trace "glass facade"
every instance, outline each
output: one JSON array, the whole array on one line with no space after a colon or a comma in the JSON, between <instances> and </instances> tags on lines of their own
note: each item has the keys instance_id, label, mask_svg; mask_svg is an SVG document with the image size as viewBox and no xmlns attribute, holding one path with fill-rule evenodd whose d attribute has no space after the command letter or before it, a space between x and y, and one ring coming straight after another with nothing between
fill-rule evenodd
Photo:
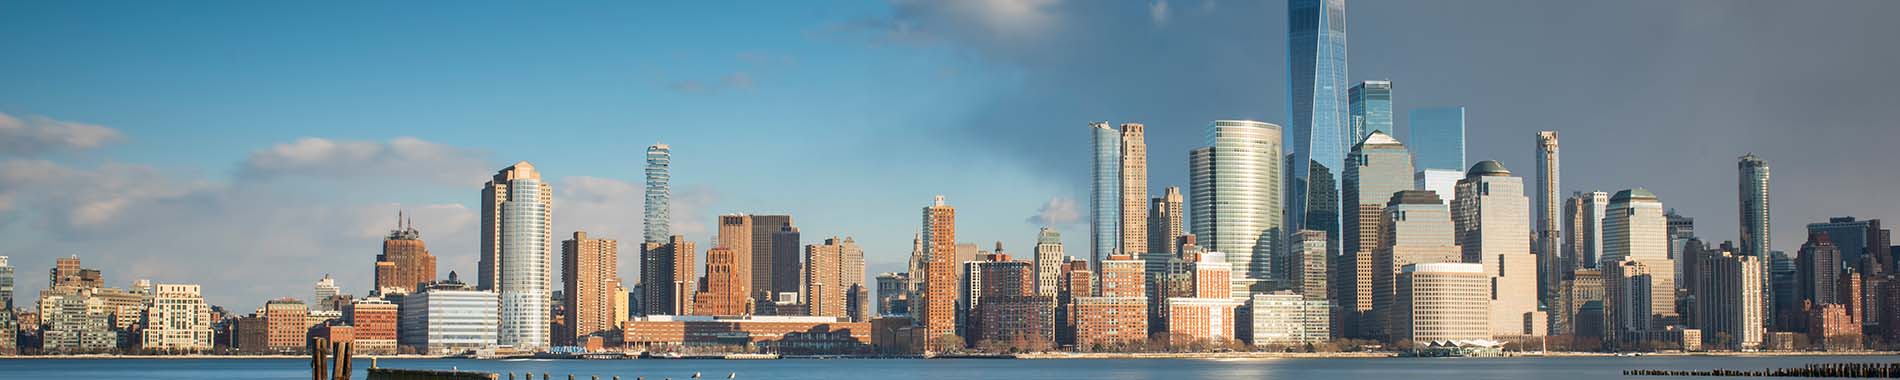
<instances>
[{"instance_id":1,"label":"glass facade","mask_svg":"<svg viewBox=\"0 0 1900 380\"><path fill-rule=\"evenodd\" d=\"M551 284L551 237L544 221L548 220L550 204L541 199L542 193L532 190L543 188L539 176L535 178L518 178L512 181L508 201L502 207L501 240L501 325L499 343L521 349L545 348L549 346L549 331Z\"/></svg>"},{"instance_id":2,"label":"glass facade","mask_svg":"<svg viewBox=\"0 0 1900 380\"><path fill-rule=\"evenodd\" d=\"M1354 141L1362 140L1374 131L1381 132L1390 135L1394 133L1394 126L1391 81L1365 81L1354 86L1349 90L1350 106L1350 131L1348 135Z\"/></svg>"},{"instance_id":3,"label":"glass facade","mask_svg":"<svg viewBox=\"0 0 1900 380\"><path fill-rule=\"evenodd\" d=\"M670 235L670 146L662 143L647 147L645 173L644 222L643 241L649 243L666 243Z\"/></svg>"},{"instance_id":4,"label":"glass facade","mask_svg":"<svg viewBox=\"0 0 1900 380\"><path fill-rule=\"evenodd\" d=\"M1770 167L1766 162L1751 154L1747 154L1738 159L1738 194L1740 230L1740 251L1741 255L1764 257L1772 250L1769 237L1771 223L1769 198L1770 182ZM1775 305L1778 295L1772 290L1762 292L1770 297L1764 304ZM1770 327L1776 326L1775 313L1764 313ZM1764 264L1772 260L1763 260Z\"/></svg>"},{"instance_id":5,"label":"glass facade","mask_svg":"<svg viewBox=\"0 0 1900 380\"><path fill-rule=\"evenodd\" d=\"M1211 251L1224 253L1236 272L1234 282L1242 284L1253 284L1276 278L1270 265L1279 254L1280 240L1286 232L1282 220L1281 185L1283 167L1281 150L1283 134L1279 126L1264 122L1240 120L1215 121L1206 133L1207 146L1190 152L1190 196L1191 230L1200 246Z\"/></svg>"},{"instance_id":6,"label":"glass facade","mask_svg":"<svg viewBox=\"0 0 1900 380\"><path fill-rule=\"evenodd\" d=\"M1309 229L1327 231L1329 238L1329 251L1337 252L1339 231L1338 175L1348 150L1354 142L1347 129L1347 53L1345 0L1289 0L1288 5L1289 111L1294 138L1290 145L1293 155L1291 205L1292 224Z\"/></svg>"},{"instance_id":7,"label":"glass facade","mask_svg":"<svg viewBox=\"0 0 1900 380\"><path fill-rule=\"evenodd\" d=\"M1122 148L1121 133L1106 123L1092 123L1090 127L1093 151L1090 205L1090 268L1100 268L1101 261L1107 258L1119 245L1121 216L1121 158Z\"/></svg>"},{"instance_id":8,"label":"glass facade","mask_svg":"<svg viewBox=\"0 0 1900 380\"><path fill-rule=\"evenodd\" d=\"M1465 161L1465 122L1466 116L1464 107L1427 108L1413 110L1410 114L1406 145L1411 148L1415 156L1414 165L1421 170L1428 169L1441 169L1461 171L1466 168Z\"/></svg>"}]
</instances>

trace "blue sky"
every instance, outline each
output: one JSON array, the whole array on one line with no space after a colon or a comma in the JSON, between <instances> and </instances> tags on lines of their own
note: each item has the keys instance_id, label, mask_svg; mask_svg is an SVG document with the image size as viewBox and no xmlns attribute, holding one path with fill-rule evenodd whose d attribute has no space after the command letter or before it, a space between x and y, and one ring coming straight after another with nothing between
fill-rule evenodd
<instances>
[{"instance_id":1,"label":"blue sky","mask_svg":"<svg viewBox=\"0 0 1900 380\"><path fill-rule=\"evenodd\" d=\"M116 285L140 278L205 285L211 302L246 311L276 296L308 297L310 284L327 272L359 296L369 284L371 262L398 209L411 210L443 269L468 272L475 262L474 206L485 176L513 161L531 160L556 186L556 233L579 230L629 241L638 239L640 151L656 141L674 146L675 231L704 242L712 219L723 212L792 213L811 243L830 235L852 235L867 249L872 273L898 270L929 197L943 193L960 210L960 240L984 244L997 240L1024 256L1042 222L1060 227L1075 253L1086 249L1075 204L1085 204L1086 129L1091 120L1148 124L1153 190L1185 183L1185 155L1211 120L1238 118L1285 122L1285 14L1279 1L892 1L574 2L531 4L492 2L0 2L0 206L0 255L11 256L25 290L38 289L54 257L78 254ZM1898 185L1889 146L1900 134L1883 110L1900 107L1899 53L1886 40L1900 29L1879 16L1900 13L1893 1L1838 1L1825 8L1766 1L1589 2L1357 0L1349 5L1350 78L1394 80L1397 116L1419 106L1468 105L1470 160L1497 159L1527 175L1535 130L1563 132L1565 192L1646 187L1700 222L1706 239L1734 239L1734 157L1753 151L1776 167L1775 249L1798 247L1801 224L1834 215L1882 217L1900 209L1871 195ZM622 277L633 282L637 251L622 252Z\"/></svg>"}]
</instances>

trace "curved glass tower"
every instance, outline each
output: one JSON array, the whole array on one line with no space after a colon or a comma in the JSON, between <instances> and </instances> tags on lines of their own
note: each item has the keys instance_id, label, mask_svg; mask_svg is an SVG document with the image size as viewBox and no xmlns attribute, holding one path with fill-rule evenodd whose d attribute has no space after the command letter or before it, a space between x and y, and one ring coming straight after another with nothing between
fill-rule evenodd
<instances>
[{"instance_id":1,"label":"curved glass tower","mask_svg":"<svg viewBox=\"0 0 1900 380\"><path fill-rule=\"evenodd\" d=\"M1288 0L1289 45L1289 100L1290 127L1293 131L1291 173L1293 178L1289 216L1295 226L1328 232L1328 253L1339 252L1339 182L1337 177L1348 149L1355 142L1348 130L1347 109L1348 103L1346 25L1345 0Z\"/></svg>"},{"instance_id":2,"label":"curved glass tower","mask_svg":"<svg viewBox=\"0 0 1900 380\"><path fill-rule=\"evenodd\" d=\"M644 230L643 241L649 243L665 243L670 235L670 147L666 144L657 144L648 147L646 152L644 214Z\"/></svg>"},{"instance_id":3,"label":"curved glass tower","mask_svg":"<svg viewBox=\"0 0 1900 380\"><path fill-rule=\"evenodd\" d=\"M1106 259L1120 245L1121 199L1122 138L1121 133L1104 122L1090 123L1093 151L1090 205L1090 248L1089 257L1091 268L1099 268L1101 260Z\"/></svg>"},{"instance_id":4,"label":"curved glass tower","mask_svg":"<svg viewBox=\"0 0 1900 380\"><path fill-rule=\"evenodd\" d=\"M1190 154L1190 195L1191 229L1199 245L1211 251L1225 253L1235 272L1234 289L1250 293L1254 285L1276 277L1271 264L1280 256L1280 242L1287 232L1282 221L1281 183L1283 166L1281 150L1283 135L1279 126L1263 122L1243 120L1221 120L1209 127L1206 137L1208 146L1192 150Z\"/></svg>"}]
</instances>

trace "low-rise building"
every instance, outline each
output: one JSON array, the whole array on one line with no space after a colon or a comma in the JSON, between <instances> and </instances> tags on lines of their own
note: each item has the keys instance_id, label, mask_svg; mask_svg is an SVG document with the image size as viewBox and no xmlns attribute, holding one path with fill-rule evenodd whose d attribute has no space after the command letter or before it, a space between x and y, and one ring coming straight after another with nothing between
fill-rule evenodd
<instances>
[{"instance_id":1,"label":"low-rise building","mask_svg":"<svg viewBox=\"0 0 1900 380\"><path fill-rule=\"evenodd\" d=\"M871 351L872 327L870 322L844 322L838 317L782 316L675 316L657 315L631 319L622 326L623 340L627 345L655 350L663 350L686 346L742 346L764 348L787 354L834 354L867 353Z\"/></svg>"},{"instance_id":2,"label":"low-rise building","mask_svg":"<svg viewBox=\"0 0 1900 380\"><path fill-rule=\"evenodd\" d=\"M1275 293L1254 295L1250 301L1252 335L1247 337L1250 343L1257 346L1290 345L1299 345L1325 342L1330 338L1329 301L1310 299L1302 294L1291 292L1277 292Z\"/></svg>"},{"instance_id":3,"label":"low-rise building","mask_svg":"<svg viewBox=\"0 0 1900 380\"><path fill-rule=\"evenodd\" d=\"M1393 342L1411 342L1412 346L1400 348L1415 349L1430 342L1441 341L1474 341L1491 339L1488 303L1490 284L1483 265L1470 263L1425 263L1404 266L1397 280Z\"/></svg>"},{"instance_id":4,"label":"low-rise building","mask_svg":"<svg viewBox=\"0 0 1900 380\"><path fill-rule=\"evenodd\" d=\"M500 320L498 295L493 292L476 290L458 280L452 271L449 280L425 286L422 291L405 296L401 308L398 343L417 352L432 354L453 353L490 348L498 345Z\"/></svg>"}]
</instances>

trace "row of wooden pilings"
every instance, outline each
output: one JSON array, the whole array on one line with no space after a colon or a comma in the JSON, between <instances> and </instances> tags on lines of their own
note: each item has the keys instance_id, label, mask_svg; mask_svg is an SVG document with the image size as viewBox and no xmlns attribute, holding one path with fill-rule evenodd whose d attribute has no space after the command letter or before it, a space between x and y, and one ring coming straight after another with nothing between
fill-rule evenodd
<instances>
[{"instance_id":1,"label":"row of wooden pilings","mask_svg":"<svg viewBox=\"0 0 1900 380\"><path fill-rule=\"evenodd\" d=\"M1660 370L1640 369L1623 371L1623 375L1642 376L1713 376L1736 377L1825 377L1848 378L1900 378L1900 363L1822 363L1820 364L1808 364L1798 368L1771 368L1759 370L1739 370L1725 369L1703 370Z\"/></svg>"}]
</instances>

